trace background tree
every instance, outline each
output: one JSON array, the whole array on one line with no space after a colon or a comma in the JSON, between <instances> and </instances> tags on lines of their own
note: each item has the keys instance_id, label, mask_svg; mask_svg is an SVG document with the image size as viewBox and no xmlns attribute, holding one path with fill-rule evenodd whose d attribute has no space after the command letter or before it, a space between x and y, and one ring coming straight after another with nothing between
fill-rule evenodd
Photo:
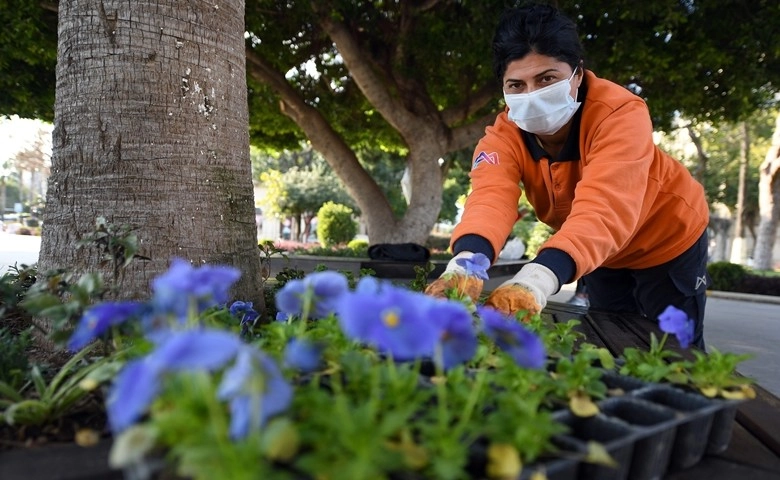
<instances>
[{"instance_id":1,"label":"background tree","mask_svg":"<svg viewBox=\"0 0 780 480\"><path fill-rule=\"evenodd\" d=\"M439 186L451 154L474 143L499 107L499 91L490 72L490 38L504 1L471 5L451 2L401 3L331 1L312 4L297 2L258 2L248 9L248 27L253 35L248 54L248 69L253 92L264 102L251 110L254 118L269 118L277 107L296 124L344 182L367 219L371 241L422 241L441 207ZM579 20L588 57L586 65L595 66L598 73L624 84L648 99L658 126L667 126L677 111L697 120L737 119L756 108L772 91L769 81L778 77L778 60L767 18L778 18L779 12L768 1L745 7L727 2L709 2L706 7L677 1L647 2L562 2L558 4ZM412 196L404 217L398 218L363 171L352 147L367 141L408 151L405 162L411 173ZM724 30L724 8L739 19L733 31ZM696 47L694 62L679 62L679 58L691 58L691 45ZM278 128L265 137L280 137ZM282 121L273 124L283 130Z\"/></svg>"},{"instance_id":2,"label":"background tree","mask_svg":"<svg viewBox=\"0 0 780 480\"><path fill-rule=\"evenodd\" d=\"M338 180L323 163L317 163L308 167L293 167L283 173L276 170L267 170L261 174L261 182L266 186L266 194L260 201L264 208L264 215L282 218L292 218L291 239L305 242L311 233L311 220L316 216L317 212L324 203L329 202L349 204L351 200Z\"/></svg>"},{"instance_id":3,"label":"background tree","mask_svg":"<svg viewBox=\"0 0 780 480\"><path fill-rule=\"evenodd\" d=\"M343 182L365 217L373 241L424 241L441 208L442 184L453 153L471 147L500 108L500 91L491 72L490 42L499 14L510 1L460 2L447 1L401 2L334 0L313 2L257 0L247 7L247 50L253 143L276 149L295 147L306 137ZM733 0L637 2L633 0L592 1L562 0L557 3L578 22L587 54L586 64L601 76L620 82L646 99L658 128L668 128L676 113L696 122L740 121L758 108L778 89L780 69L774 29L780 22L780 9L775 1L737 2ZM398 153L411 172L412 198L402 217L397 217L390 203L359 159L356 152L368 146Z\"/></svg>"},{"instance_id":4,"label":"background tree","mask_svg":"<svg viewBox=\"0 0 780 480\"><path fill-rule=\"evenodd\" d=\"M759 199L760 211L760 220L758 230L758 236L754 256L754 267L761 270L769 270L773 268L772 261L777 229L780 218L780 113L778 113L771 144L768 149L764 160L760 167Z\"/></svg>"},{"instance_id":5,"label":"background tree","mask_svg":"<svg viewBox=\"0 0 780 480\"><path fill-rule=\"evenodd\" d=\"M227 0L216 5L199 2L184 3L173 0L105 1L64 0L59 3L59 39L52 165L39 265L42 270L63 267L78 271L102 271L99 257L93 250L77 247L77 241L94 230L96 217L105 217L110 223L130 225L139 239L141 253L151 260L132 263L125 273L121 294L130 297L146 295L151 279L166 270L172 257L182 257L198 265L208 263L232 265L244 272L235 289L235 296L262 304L259 251L256 242L253 193L250 172L244 46L243 0Z\"/></svg>"},{"instance_id":6,"label":"background tree","mask_svg":"<svg viewBox=\"0 0 780 480\"><path fill-rule=\"evenodd\" d=\"M733 260L737 263L745 263L745 256L750 254L741 243L750 235L755 245L757 238L755 227L758 221L759 166L767 150L774 126L774 110L758 111L747 120L739 122L721 122L715 126L704 122L694 125L681 118L682 127L661 141L662 147L684 162L703 184L709 203L717 210L725 208L731 213L727 218L716 213L711 216L710 225L718 238L724 239L730 229L732 234ZM719 245L718 259L727 260L726 245ZM730 217L734 217L738 220L731 229Z\"/></svg>"},{"instance_id":7,"label":"background tree","mask_svg":"<svg viewBox=\"0 0 780 480\"><path fill-rule=\"evenodd\" d=\"M32 0L0 0L0 51L0 97L0 114L16 114L21 117L42 119L51 122L54 115L55 83L55 67L57 60L57 49L58 1L44 2Z\"/></svg>"},{"instance_id":8,"label":"background tree","mask_svg":"<svg viewBox=\"0 0 780 480\"><path fill-rule=\"evenodd\" d=\"M42 206L45 193L45 181L49 173L51 153L51 132L53 126L49 123L39 120L26 119L15 117L0 117L0 220L4 220L4 213L14 207L16 203L22 204L23 212L31 212Z\"/></svg>"}]
</instances>

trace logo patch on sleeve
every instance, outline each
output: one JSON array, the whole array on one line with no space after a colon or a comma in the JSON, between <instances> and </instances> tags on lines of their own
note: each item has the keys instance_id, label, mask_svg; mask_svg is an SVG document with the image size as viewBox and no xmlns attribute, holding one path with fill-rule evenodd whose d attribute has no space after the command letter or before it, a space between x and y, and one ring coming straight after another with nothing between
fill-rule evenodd
<instances>
[{"instance_id":1,"label":"logo patch on sleeve","mask_svg":"<svg viewBox=\"0 0 780 480\"><path fill-rule=\"evenodd\" d=\"M472 170L476 168L480 163L485 163L493 165L498 165L499 163L498 153L496 152L489 153L482 151L475 157L472 166Z\"/></svg>"}]
</instances>

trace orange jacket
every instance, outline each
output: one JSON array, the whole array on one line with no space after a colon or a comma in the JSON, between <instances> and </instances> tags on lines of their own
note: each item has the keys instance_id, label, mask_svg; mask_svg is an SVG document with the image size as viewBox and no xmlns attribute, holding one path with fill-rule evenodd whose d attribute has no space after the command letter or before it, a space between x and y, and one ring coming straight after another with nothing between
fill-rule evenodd
<instances>
[{"instance_id":1,"label":"orange jacket","mask_svg":"<svg viewBox=\"0 0 780 480\"><path fill-rule=\"evenodd\" d=\"M471 174L472 191L468 197L462 219L453 232L452 244L464 235L476 234L490 241L496 259L517 219L517 210L522 188L540 220L556 231L540 249L556 248L568 254L577 266L572 281L600 267L642 269L659 265L675 258L691 246L708 226L709 211L703 189L683 165L659 149L653 142L653 130L647 106L642 99L621 86L597 77L587 70L578 98L583 103L573 118L569 137L557 161L551 161L528 133L520 130L503 111L476 146Z\"/></svg>"}]
</instances>

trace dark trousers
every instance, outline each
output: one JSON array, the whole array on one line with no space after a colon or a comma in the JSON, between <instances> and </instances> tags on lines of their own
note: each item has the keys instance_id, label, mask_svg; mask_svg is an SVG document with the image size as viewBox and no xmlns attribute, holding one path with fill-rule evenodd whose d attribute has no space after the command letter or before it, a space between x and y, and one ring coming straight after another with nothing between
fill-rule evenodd
<instances>
[{"instance_id":1,"label":"dark trousers","mask_svg":"<svg viewBox=\"0 0 780 480\"><path fill-rule=\"evenodd\" d=\"M670 305L686 312L695 323L695 331L692 345L704 350L703 324L706 300L706 290L711 282L707 273L708 243L706 229L701 237L687 250L676 258L659 266L643 269L621 269L599 268L584 277L591 308L621 312L638 313L655 320Z\"/></svg>"}]
</instances>

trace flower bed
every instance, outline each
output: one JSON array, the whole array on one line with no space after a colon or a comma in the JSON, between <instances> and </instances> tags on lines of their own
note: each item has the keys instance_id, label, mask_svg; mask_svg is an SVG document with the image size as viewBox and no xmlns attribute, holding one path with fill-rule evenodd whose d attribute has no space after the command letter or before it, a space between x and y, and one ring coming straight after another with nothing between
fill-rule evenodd
<instances>
[{"instance_id":1,"label":"flower bed","mask_svg":"<svg viewBox=\"0 0 780 480\"><path fill-rule=\"evenodd\" d=\"M691 323L671 310L660 325L667 333L659 340L654 338L649 352L631 352L618 364L607 351L589 344L575 332L576 321L549 325L537 314L524 323L473 302L461 292L448 292L450 299L435 298L367 276L352 286L345 275L327 270L288 281L276 294L277 321L261 324L251 303L237 302L227 307L229 289L239 272L226 267L193 267L185 261L174 261L170 271L153 282L153 298L144 302L105 302L89 308L70 337L69 348L82 354L92 367L78 381L85 389L105 385L108 420L115 437L110 459L113 467L140 472L154 459L178 475L195 478L444 478L603 478L651 478L668 468L685 468L697 462L707 447L716 450L727 444L730 432L712 428L716 418L730 426L734 403L708 399L705 395L658 385L671 382L715 395L747 393L750 389L733 375L734 358L721 354L719 362L681 362L663 347L671 335L683 344L690 339ZM111 355L93 355L87 348L97 338L104 338ZM687 431L705 446L685 450ZM633 379L617 371L652 375L653 381ZM701 363L718 364L707 375ZM674 448L660 449L668 443L674 431Z\"/></svg>"}]
</instances>

